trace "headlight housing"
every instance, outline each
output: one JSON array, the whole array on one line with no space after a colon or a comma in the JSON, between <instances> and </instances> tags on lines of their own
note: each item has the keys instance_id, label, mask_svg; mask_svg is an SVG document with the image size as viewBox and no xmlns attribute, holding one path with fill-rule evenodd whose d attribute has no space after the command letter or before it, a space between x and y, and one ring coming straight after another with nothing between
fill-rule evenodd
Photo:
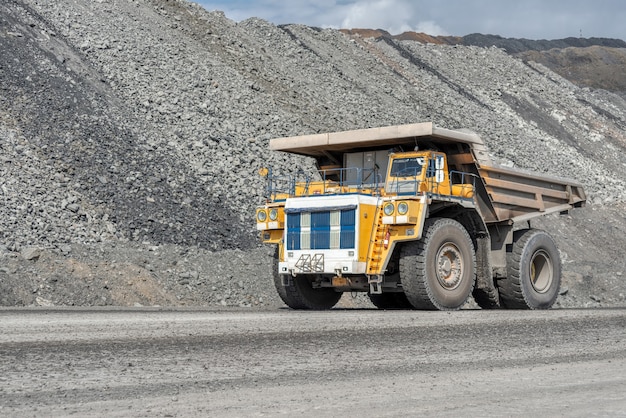
<instances>
[{"instance_id":1,"label":"headlight housing","mask_svg":"<svg viewBox=\"0 0 626 418\"><path fill-rule=\"evenodd\" d=\"M387 216L391 216L394 212L395 209L393 203L386 203L383 208L384 214Z\"/></svg>"},{"instance_id":2,"label":"headlight housing","mask_svg":"<svg viewBox=\"0 0 626 418\"><path fill-rule=\"evenodd\" d=\"M257 221L260 222L265 222L267 219L267 213L265 210L261 209L257 211Z\"/></svg>"},{"instance_id":3,"label":"headlight housing","mask_svg":"<svg viewBox=\"0 0 626 418\"><path fill-rule=\"evenodd\" d=\"M278 215L278 210L275 208L273 208L269 210L269 218L271 221L275 221L277 219Z\"/></svg>"},{"instance_id":4,"label":"headlight housing","mask_svg":"<svg viewBox=\"0 0 626 418\"><path fill-rule=\"evenodd\" d=\"M404 215L408 212L409 208L409 206L407 202L400 202L397 207L397 210L400 215Z\"/></svg>"}]
</instances>

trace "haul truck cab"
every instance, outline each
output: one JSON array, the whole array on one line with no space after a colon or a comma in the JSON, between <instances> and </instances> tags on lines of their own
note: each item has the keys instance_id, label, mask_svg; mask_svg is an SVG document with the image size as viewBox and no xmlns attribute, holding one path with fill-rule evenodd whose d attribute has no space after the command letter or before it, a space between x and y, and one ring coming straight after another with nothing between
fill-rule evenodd
<instances>
[{"instance_id":1,"label":"haul truck cab","mask_svg":"<svg viewBox=\"0 0 626 418\"><path fill-rule=\"evenodd\" d=\"M267 170L267 202L256 210L257 229L264 243L276 245L274 273L276 289L284 302L293 309L328 309L335 305L344 291L367 292L372 303L379 308L434 309L459 309L471 295L482 308L550 308L558 295L560 283L560 259L555 243L546 232L530 228L531 218L580 206L586 201L583 189L578 182L494 167L480 137L474 133L438 128L427 122L423 123L276 139L270 141L271 149L311 156L317 160L319 178L278 176Z\"/></svg>"}]
</instances>

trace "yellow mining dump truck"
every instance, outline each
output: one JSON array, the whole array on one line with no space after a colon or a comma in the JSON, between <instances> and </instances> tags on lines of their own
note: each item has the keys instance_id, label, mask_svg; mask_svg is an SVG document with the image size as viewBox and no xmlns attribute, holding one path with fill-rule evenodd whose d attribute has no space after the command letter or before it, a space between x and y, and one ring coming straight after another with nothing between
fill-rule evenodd
<instances>
[{"instance_id":1,"label":"yellow mining dump truck","mask_svg":"<svg viewBox=\"0 0 626 418\"><path fill-rule=\"evenodd\" d=\"M263 242L276 245L274 273L277 291L284 302L293 309L329 309L337 303L343 292L367 292L375 307L387 309L459 309L472 294L481 308L548 309L555 303L560 288L561 262L555 242L547 232L530 228L530 219L582 206L586 199L582 185L577 182L493 166L481 137L471 132L438 128L431 123L414 124L272 139L270 149L314 157L317 162L320 177L295 176L281 177L262 169L267 178L267 202L256 210L256 224Z\"/></svg>"}]
</instances>

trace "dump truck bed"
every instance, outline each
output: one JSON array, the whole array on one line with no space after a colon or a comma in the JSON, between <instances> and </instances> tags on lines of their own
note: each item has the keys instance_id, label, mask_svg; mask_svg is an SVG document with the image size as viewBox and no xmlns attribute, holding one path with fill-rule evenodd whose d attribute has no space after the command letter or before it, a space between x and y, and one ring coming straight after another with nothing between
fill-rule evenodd
<instances>
[{"instance_id":1,"label":"dump truck bed","mask_svg":"<svg viewBox=\"0 0 626 418\"><path fill-rule=\"evenodd\" d=\"M482 215L486 223L494 223L524 221L550 213L566 211L574 207L582 206L586 199L582 184L573 180L537 174L515 169L494 166L482 138L475 133L464 130L453 130L436 127L430 122L402 125L271 139L270 149L314 157L322 167L330 161L339 162L343 161L343 154L358 151L374 151L379 150L410 151L416 148L437 150L447 153L449 169L477 175L481 179L476 186L476 199Z\"/></svg>"}]
</instances>

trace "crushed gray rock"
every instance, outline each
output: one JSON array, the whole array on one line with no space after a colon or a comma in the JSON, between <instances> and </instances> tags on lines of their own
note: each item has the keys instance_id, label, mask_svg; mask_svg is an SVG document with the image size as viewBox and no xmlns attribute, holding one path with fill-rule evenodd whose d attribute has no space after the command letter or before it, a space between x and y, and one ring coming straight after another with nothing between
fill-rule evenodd
<instances>
[{"instance_id":1,"label":"crushed gray rock","mask_svg":"<svg viewBox=\"0 0 626 418\"><path fill-rule=\"evenodd\" d=\"M448 128L468 128L482 135L497 161L513 166L576 179L584 184L593 206L588 234L613 235L594 221L593 210L601 211L606 221L620 226L625 220L615 218L626 199L625 153L626 100L605 91L581 89L539 64L525 63L496 48L433 45L388 39L371 39L300 25L276 26L256 18L237 23L184 0L133 0L117 2L15 0L0 4L0 228L1 260L10 270L0 270L0 305L37 304L36 296L56 305L148 304L190 304L240 306L277 305L270 278L268 249L259 246L252 218L253 208L263 201L264 185L256 171L266 165L281 173L292 173L301 168L313 176L314 168L310 159L268 151L268 140L273 137L426 121ZM592 265L590 282L613 279L599 272L592 258L566 241L580 239L565 222L555 234L573 261L572 266ZM583 305L589 299L576 296L587 282L569 285L561 306ZM42 250L34 268L11 256L33 246ZM618 237L611 243L596 240L600 250L626 242ZM4 291L5 283L22 286L30 291ZM346 307L361 303L346 297Z\"/></svg>"},{"instance_id":2,"label":"crushed gray rock","mask_svg":"<svg viewBox=\"0 0 626 418\"><path fill-rule=\"evenodd\" d=\"M31 261L35 261L39 258L41 254L41 250L39 248L35 247L27 247L22 249L20 254L24 260Z\"/></svg>"}]
</instances>

